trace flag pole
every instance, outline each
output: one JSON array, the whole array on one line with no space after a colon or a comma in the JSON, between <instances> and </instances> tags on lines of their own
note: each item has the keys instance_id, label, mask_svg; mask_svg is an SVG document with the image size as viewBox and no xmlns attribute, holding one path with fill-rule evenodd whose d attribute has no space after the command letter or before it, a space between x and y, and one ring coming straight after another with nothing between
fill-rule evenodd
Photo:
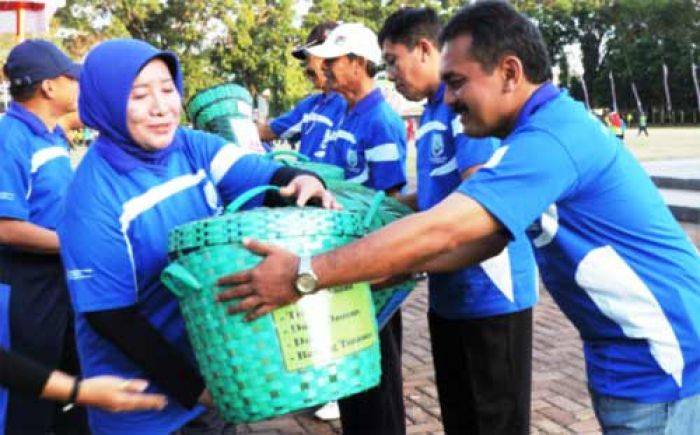
<instances>
[{"instance_id":1,"label":"flag pole","mask_svg":"<svg viewBox=\"0 0 700 435\"><path fill-rule=\"evenodd\" d=\"M25 37L25 12L21 4L16 11L16 34L17 44L23 41Z\"/></svg>"}]
</instances>

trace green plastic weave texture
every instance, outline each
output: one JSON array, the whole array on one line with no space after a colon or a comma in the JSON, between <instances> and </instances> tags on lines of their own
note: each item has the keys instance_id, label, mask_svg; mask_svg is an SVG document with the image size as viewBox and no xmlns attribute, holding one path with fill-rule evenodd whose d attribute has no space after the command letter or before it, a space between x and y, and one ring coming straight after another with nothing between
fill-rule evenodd
<instances>
[{"instance_id":1,"label":"green plastic weave texture","mask_svg":"<svg viewBox=\"0 0 700 435\"><path fill-rule=\"evenodd\" d=\"M253 101L250 94L246 89L239 85L234 83L224 83L200 91L193 96L186 105L186 110L189 120L193 123L194 127L202 129L214 119L224 117L229 119L234 118L249 118L251 115ZM241 110L243 106L246 110Z\"/></svg>"},{"instance_id":2,"label":"green plastic weave texture","mask_svg":"<svg viewBox=\"0 0 700 435\"><path fill-rule=\"evenodd\" d=\"M358 309L370 320L372 337L367 339L368 346L329 361L290 369L290 357L283 353L283 333L274 317L311 297L335 297L336 293L308 296L291 306L279 309L252 322L245 322L242 315L229 315L226 311L227 306L238 302L217 303L214 298L221 290L214 284L219 277L250 268L259 263L260 258L247 251L239 242L248 237L282 246L300 255L312 255L349 243L364 234L363 216L352 212L290 207L272 209L260 208L190 223L176 228L169 235L169 253L174 260L163 273L162 280L178 297L187 328L201 372L223 418L236 423L258 421L357 393L378 384L380 376L379 352L374 310L366 285L358 294L363 303ZM303 329L306 324L297 322L297 327Z\"/></svg>"}]
</instances>

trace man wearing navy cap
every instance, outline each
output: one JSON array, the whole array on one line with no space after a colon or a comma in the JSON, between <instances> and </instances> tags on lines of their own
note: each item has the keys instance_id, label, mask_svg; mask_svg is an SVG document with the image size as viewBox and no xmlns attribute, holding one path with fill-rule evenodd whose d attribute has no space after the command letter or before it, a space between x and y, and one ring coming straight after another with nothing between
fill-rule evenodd
<instances>
[{"instance_id":1,"label":"man wearing navy cap","mask_svg":"<svg viewBox=\"0 0 700 435\"><path fill-rule=\"evenodd\" d=\"M0 121L0 194L0 324L0 331L10 331L0 335L0 345L40 362L53 369L61 369L73 374L79 373L74 341L71 310L59 253L59 242L55 230L62 207L62 199L72 176L66 137L57 120L64 115L76 110L80 67L50 42L41 40L26 40L12 49L3 70L10 83L11 103L6 114ZM74 409L65 413L54 404L16 393L11 393L4 397L0 393L0 405L6 400L6 406L0 408L0 425L3 421L6 434L88 433L83 411Z\"/></svg>"},{"instance_id":2,"label":"man wearing navy cap","mask_svg":"<svg viewBox=\"0 0 700 435\"><path fill-rule=\"evenodd\" d=\"M312 29L308 36L305 44L297 47L293 50L292 55L303 63L304 72L315 88L321 92L311 94L303 99L293 108L288 112L266 123L257 125L262 141L269 141L279 138L286 139L293 143L299 142L299 152L309 157L311 161L324 162L328 161L326 148L330 132L340 121L347 107L345 99L338 93L333 91L322 70L323 59L309 54L308 49L323 43L331 30L337 27L338 23L331 21L319 24Z\"/></svg>"}]
</instances>

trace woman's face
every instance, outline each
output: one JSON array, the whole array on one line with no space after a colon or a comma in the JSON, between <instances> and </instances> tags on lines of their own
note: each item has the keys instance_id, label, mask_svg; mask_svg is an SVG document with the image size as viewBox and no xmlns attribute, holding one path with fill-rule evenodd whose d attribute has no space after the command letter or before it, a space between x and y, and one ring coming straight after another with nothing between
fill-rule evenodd
<instances>
[{"instance_id":1,"label":"woman's face","mask_svg":"<svg viewBox=\"0 0 700 435\"><path fill-rule=\"evenodd\" d=\"M163 149L170 145L179 124L181 107L181 98L169 69L164 61L160 59L154 59L144 67L134 81L128 101L127 108L127 128L133 140L144 149L153 151Z\"/></svg>"}]
</instances>

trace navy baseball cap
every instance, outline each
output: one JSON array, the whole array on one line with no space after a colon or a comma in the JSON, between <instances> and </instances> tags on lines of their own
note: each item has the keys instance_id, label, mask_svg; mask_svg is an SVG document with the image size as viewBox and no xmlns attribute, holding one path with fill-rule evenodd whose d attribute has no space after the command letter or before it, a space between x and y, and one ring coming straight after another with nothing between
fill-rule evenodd
<instances>
[{"instance_id":1,"label":"navy baseball cap","mask_svg":"<svg viewBox=\"0 0 700 435\"><path fill-rule=\"evenodd\" d=\"M63 75L73 78L77 80L80 76L81 65L74 62L56 46L47 40L30 39L24 41L13 48L9 54L3 70L10 82L11 87L20 88Z\"/></svg>"}]
</instances>

